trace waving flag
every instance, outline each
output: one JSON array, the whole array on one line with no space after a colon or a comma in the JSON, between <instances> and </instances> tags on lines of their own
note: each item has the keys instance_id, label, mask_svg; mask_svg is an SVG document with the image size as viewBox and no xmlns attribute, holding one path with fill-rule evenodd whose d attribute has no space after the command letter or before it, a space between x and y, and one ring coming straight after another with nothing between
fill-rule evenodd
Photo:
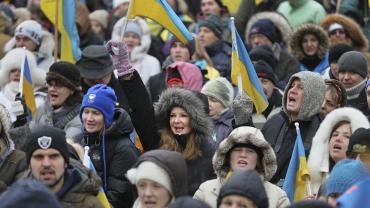
<instances>
[{"instance_id":1,"label":"waving flag","mask_svg":"<svg viewBox=\"0 0 370 208\"><path fill-rule=\"evenodd\" d=\"M40 7L43 12L50 21L55 25L56 23L56 16L58 22L57 24L59 32L61 33L61 60L66 61L73 63L80 59L81 52L79 46L79 37L75 21L76 17L76 0L41 0ZM58 1L58 12L56 12L57 4Z\"/></svg>"},{"instance_id":2,"label":"waving flag","mask_svg":"<svg viewBox=\"0 0 370 208\"><path fill-rule=\"evenodd\" d=\"M284 191L286 192L289 199L292 203L301 200L305 199L305 194L308 187L310 188L309 184L307 184L307 180L308 180L310 176L309 174L305 152L299 127L298 122L295 123L296 127L297 135L294 147L289 165L283 186Z\"/></svg>"},{"instance_id":3,"label":"waving flag","mask_svg":"<svg viewBox=\"0 0 370 208\"><path fill-rule=\"evenodd\" d=\"M32 84L32 80L29 65L27 55L25 55L24 62L21 69L21 84L20 82L21 88L21 94L25 96L24 97L25 102L29 117L28 120L32 120L32 118L34 118L36 112L36 108L34 92Z\"/></svg>"},{"instance_id":4,"label":"waving flag","mask_svg":"<svg viewBox=\"0 0 370 208\"><path fill-rule=\"evenodd\" d=\"M231 74L232 84L239 85L238 81L238 77L241 77L242 85L243 90L251 97L255 106L257 113L261 113L267 108L268 104L267 98L263 91L263 90L256 73L247 51L239 35L234 26L233 20L231 20L229 25L232 35L232 65Z\"/></svg>"},{"instance_id":5,"label":"waving flag","mask_svg":"<svg viewBox=\"0 0 370 208\"><path fill-rule=\"evenodd\" d=\"M192 35L187 29L181 20L172 9L170 5L168 4L166 0L131 0L130 5L128 12L128 18L131 19L138 16L146 17L155 21L164 27L168 30L179 39L182 43L186 44L193 39Z\"/></svg>"},{"instance_id":6,"label":"waving flag","mask_svg":"<svg viewBox=\"0 0 370 208\"><path fill-rule=\"evenodd\" d=\"M91 160L89 154L88 156L89 148L88 146L85 146L84 150L85 149L83 161L83 165L95 173L96 173L96 170ZM109 208L111 207L109 202L104 191L102 187L101 186L98 194L97 197L100 202L103 206L105 208Z\"/></svg>"}]
</instances>

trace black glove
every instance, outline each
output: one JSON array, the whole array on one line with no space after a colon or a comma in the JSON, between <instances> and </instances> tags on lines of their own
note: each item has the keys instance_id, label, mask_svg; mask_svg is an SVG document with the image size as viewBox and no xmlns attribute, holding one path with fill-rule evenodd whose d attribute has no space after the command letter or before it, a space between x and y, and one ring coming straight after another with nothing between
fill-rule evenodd
<instances>
[{"instance_id":1,"label":"black glove","mask_svg":"<svg viewBox=\"0 0 370 208\"><path fill-rule=\"evenodd\" d=\"M27 122L28 113L27 111L26 104L24 100L23 96L20 95L20 93L18 93L15 98L14 106L18 106L20 102L21 106L22 104L23 109L23 113L22 114L19 110L18 113L20 114L18 114L14 111L12 112L16 113L16 120L13 124L13 127L17 127L25 125Z\"/></svg>"}]
</instances>

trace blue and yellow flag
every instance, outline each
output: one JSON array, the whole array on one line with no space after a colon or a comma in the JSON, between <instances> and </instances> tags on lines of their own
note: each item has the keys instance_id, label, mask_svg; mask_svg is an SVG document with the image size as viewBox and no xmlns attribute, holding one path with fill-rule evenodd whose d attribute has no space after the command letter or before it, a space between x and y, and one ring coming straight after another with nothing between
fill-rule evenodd
<instances>
[{"instance_id":1,"label":"blue and yellow flag","mask_svg":"<svg viewBox=\"0 0 370 208\"><path fill-rule=\"evenodd\" d=\"M294 147L283 186L283 190L286 192L289 199L291 203L304 199L307 188L307 182L310 177L306 159L305 152L299 127L297 122L296 127L297 135Z\"/></svg>"},{"instance_id":2,"label":"blue and yellow flag","mask_svg":"<svg viewBox=\"0 0 370 208\"><path fill-rule=\"evenodd\" d=\"M89 148L87 145L84 149L85 149L85 151L83 161L83 165L96 174L97 174L96 170L91 160L89 154L88 156ZM103 206L105 208L111 208L110 204L102 187L101 186L97 196L98 199Z\"/></svg>"},{"instance_id":3,"label":"blue and yellow flag","mask_svg":"<svg viewBox=\"0 0 370 208\"><path fill-rule=\"evenodd\" d=\"M242 87L243 89L248 95L252 99L256 109L257 113L262 113L266 109L268 105L268 101L266 95L265 95L259 80L249 56L247 51L238 33L235 28L233 21L231 20L229 25L232 35L232 60L231 79L233 84L238 86L238 76L241 75Z\"/></svg>"},{"instance_id":4,"label":"blue and yellow flag","mask_svg":"<svg viewBox=\"0 0 370 208\"><path fill-rule=\"evenodd\" d=\"M25 104L26 104L27 111L29 111L28 115L31 116L27 119L29 120L33 120L31 119L34 118L36 112L36 108L34 92L32 84L32 80L29 66L27 56L25 56L24 63L21 70L22 74L22 95L24 95Z\"/></svg>"},{"instance_id":5,"label":"blue and yellow flag","mask_svg":"<svg viewBox=\"0 0 370 208\"><path fill-rule=\"evenodd\" d=\"M181 20L172 9L170 5L168 4L166 0L131 0L127 18L131 19L138 16L146 17L155 21L171 32L175 36L183 43L186 44L194 38L192 36Z\"/></svg>"},{"instance_id":6,"label":"blue and yellow flag","mask_svg":"<svg viewBox=\"0 0 370 208\"><path fill-rule=\"evenodd\" d=\"M58 29L61 34L61 47L60 51L61 55L61 60L70 62L74 63L80 59L81 52L79 46L79 37L75 21L76 17L76 0L58 0ZM57 17L56 8L56 4L57 0L41 0L40 7L43 12L50 21L55 25L56 23L56 15Z\"/></svg>"}]
</instances>

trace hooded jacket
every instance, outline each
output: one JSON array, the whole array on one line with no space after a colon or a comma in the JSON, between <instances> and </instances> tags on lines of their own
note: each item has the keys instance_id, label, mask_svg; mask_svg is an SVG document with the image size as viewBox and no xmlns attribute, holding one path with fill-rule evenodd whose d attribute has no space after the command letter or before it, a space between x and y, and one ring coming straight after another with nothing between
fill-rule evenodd
<instances>
[{"instance_id":1,"label":"hooded jacket","mask_svg":"<svg viewBox=\"0 0 370 208\"><path fill-rule=\"evenodd\" d=\"M293 33L290 40L289 45L292 55L298 59L300 63L300 68L302 72L307 70L319 73L322 73L325 69L329 67L328 55L327 55L329 48L329 40L327 34L320 26L312 24L306 24L297 28ZM313 34L317 38L319 42L319 46L318 50L314 56L315 57L310 57L305 54L302 47L303 39L306 34Z\"/></svg>"},{"instance_id":2,"label":"hooded jacket","mask_svg":"<svg viewBox=\"0 0 370 208\"><path fill-rule=\"evenodd\" d=\"M329 151L329 143L331 134L335 125L341 121L345 120L350 122L351 132L355 132L359 128L369 128L370 126L369 122L365 115L358 110L354 108L348 107L343 107L334 110L327 115L320 125L315 135L312 140L312 145L310 153L308 160L308 165L310 172L312 189L313 193L317 193L320 186L327 178L329 174L330 170L329 159L330 158Z\"/></svg>"},{"instance_id":3,"label":"hooded jacket","mask_svg":"<svg viewBox=\"0 0 370 208\"><path fill-rule=\"evenodd\" d=\"M209 116L204 111L204 105L200 99L191 91L179 88L169 88L163 92L158 102L154 104L156 121L159 130L164 129L169 127L171 110L175 107L181 107L189 114L190 122L190 126L198 144L201 155L195 159L186 161L188 170L188 193L192 195L197 189L201 183L214 177L211 162L215 149L215 145L212 139L213 123Z\"/></svg>"},{"instance_id":4,"label":"hooded jacket","mask_svg":"<svg viewBox=\"0 0 370 208\"><path fill-rule=\"evenodd\" d=\"M368 50L368 40L361 28L356 22L348 17L345 16L340 14L331 14L327 16L320 22L320 26L327 32L331 24L336 23L337 23L343 26L345 32L348 39L346 39L344 43L345 43L351 46L357 51L363 52L367 52ZM340 42L332 42L332 39L330 43L332 45L334 45Z\"/></svg>"},{"instance_id":5,"label":"hooded jacket","mask_svg":"<svg viewBox=\"0 0 370 208\"><path fill-rule=\"evenodd\" d=\"M263 156L261 160L262 168L262 172L259 173L263 181L263 183L269 199L269 204L271 208L285 207L290 204L285 192L278 187L268 182L273 176L277 169L275 153L270 145L265 139L261 131L253 127L243 126L234 129L226 139L221 142L213 157L212 161L214 170L217 176L217 179L213 179L205 182L201 185L195 194L194 198L204 201L213 207L216 208L217 197L218 197L221 186L225 183L228 173L231 171L229 163L230 152L236 144L251 144L261 149Z\"/></svg>"},{"instance_id":6,"label":"hooded jacket","mask_svg":"<svg viewBox=\"0 0 370 208\"><path fill-rule=\"evenodd\" d=\"M137 159L137 151L129 136L133 129L130 117L123 109L116 109L116 110L113 122L109 128L102 133L96 133L92 134L84 133L84 144L90 147L89 155L99 176L103 182L103 186L106 190L107 196L110 203L115 207L131 207L134 200L133 190L131 184L124 176L124 175L135 163Z\"/></svg>"},{"instance_id":7,"label":"hooded jacket","mask_svg":"<svg viewBox=\"0 0 370 208\"><path fill-rule=\"evenodd\" d=\"M271 117L263 126L262 131L266 139L274 149L277 159L278 168L276 174L270 181L274 183L278 183L280 179L284 178L288 167L291 155L296 138L296 129L294 123L298 121L301 132L301 134L307 156L311 147L312 139L322 120L319 115L319 112L324 99L325 87L324 80L317 74L312 72L304 71L295 74L291 77L284 92L282 103L283 110ZM291 116L286 107L287 106L288 92L292 83L295 79L299 79L303 88L304 99L299 111L296 121L292 121Z\"/></svg>"},{"instance_id":8,"label":"hooded jacket","mask_svg":"<svg viewBox=\"0 0 370 208\"><path fill-rule=\"evenodd\" d=\"M171 77L172 72L176 69L179 73L184 84L183 83L183 88L189 90L194 91L198 91L198 93L201 89L203 84L203 80L202 75L199 68L195 65L190 63L177 61L173 63L166 68L165 80L167 81L169 77Z\"/></svg>"}]
</instances>

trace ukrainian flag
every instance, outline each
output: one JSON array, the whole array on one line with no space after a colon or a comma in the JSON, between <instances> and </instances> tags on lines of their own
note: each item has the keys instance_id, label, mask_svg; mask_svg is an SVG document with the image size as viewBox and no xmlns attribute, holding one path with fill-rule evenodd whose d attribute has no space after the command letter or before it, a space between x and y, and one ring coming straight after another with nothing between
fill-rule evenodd
<instances>
[{"instance_id":1,"label":"ukrainian flag","mask_svg":"<svg viewBox=\"0 0 370 208\"><path fill-rule=\"evenodd\" d=\"M289 199L292 203L304 199L307 188L307 182L310 177L306 159L305 152L299 127L298 123L296 121L296 127L297 135L293 151L290 162L284 182L283 186L283 190L286 192Z\"/></svg>"},{"instance_id":2,"label":"ukrainian flag","mask_svg":"<svg viewBox=\"0 0 370 208\"><path fill-rule=\"evenodd\" d=\"M84 150L85 149L83 161L83 165L95 173L96 173L96 170L91 160L89 154L88 156L89 148L88 146L85 146ZM103 206L105 208L111 208L110 204L102 187L101 186L97 196L98 199Z\"/></svg>"},{"instance_id":3,"label":"ukrainian flag","mask_svg":"<svg viewBox=\"0 0 370 208\"><path fill-rule=\"evenodd\" d=\"M251 97L255 106L257 113L262 113L266 109L268 105L268 101L266 96L264 93L253 65L251 61L247 51L238 33L235 29L234 23L232 19L229 24L232 35L232 61L231 78L233 85L238 85L238 76L241 76L243 90Z\"/></svg>"},{"instance_id":4,"label":"ukrainian flag","mask_svg":"<svg viewBox=\"0 0 370 208\"><path fill-rule=\"evenodd\" d=\"M22 93L24 96L24 98L27 110L27 111L31 112L27 115L31 116L27 119L29 120L33 120L31 119L34 118L36 112L36 108L34 92L32 84L32 80L29 66L27 57L25 54L25 57L22 69L21 68L22 76Z\"/></svg>"},{"instance_id":5,"label":"ukrainian flag","mask_svg":"<svg viewBox=\"0 0 370 208\"><path fill-rule=\"evenodd\" d=\"M56 23L56 15L58 23L57 27L61 35L61 51L60 49L61 56L61 60L66 61L73 63L80 59L81 52L79 46L79 37L75 21L76 17L76 0L58 0L58 12L56 12L56 4L57 0L41 0L40 7L43 12L50 21L55 25Z\"/></svg>"},{"instance_id":6,"label":"ukrainian flag","mask_svg":"<svg viewBox=\"0 0 370 208\"><path fill-rule=\"evenodd\" d=\"M183 43L186 44L193 39L192 35L187 29L181 20L172 9L170 5L168 4L166 0L131 0L127 18L131 19L138 16L146 17L155 21L167 29Z\"/></svg>"}]
</instances>

